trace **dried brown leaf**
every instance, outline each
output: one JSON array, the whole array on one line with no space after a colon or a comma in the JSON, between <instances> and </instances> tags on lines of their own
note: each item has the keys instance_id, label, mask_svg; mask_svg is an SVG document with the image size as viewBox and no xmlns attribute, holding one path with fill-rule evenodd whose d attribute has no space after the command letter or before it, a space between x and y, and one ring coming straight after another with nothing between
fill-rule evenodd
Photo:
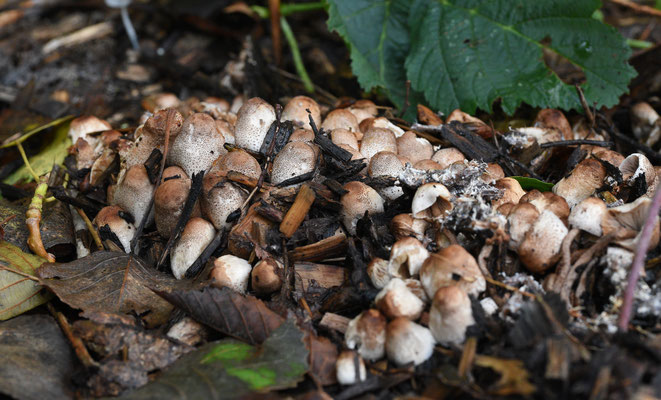
<instances>
[{"instance_id":1,"label":"dried brown leaf","mask_svg":"<svg viewBox=\"0 0 661 400\"><path fill-rule=\"evenodd\" d=\"M519 395L526 396L536 392L536 387L529 382L529 373L525 368L523 361L515 359L505 359L482 355L477 355L475 359L475 365L492 369L499 373L502 377L490 388L490 393L496 395Z\"/></svg>"}]
</instances>

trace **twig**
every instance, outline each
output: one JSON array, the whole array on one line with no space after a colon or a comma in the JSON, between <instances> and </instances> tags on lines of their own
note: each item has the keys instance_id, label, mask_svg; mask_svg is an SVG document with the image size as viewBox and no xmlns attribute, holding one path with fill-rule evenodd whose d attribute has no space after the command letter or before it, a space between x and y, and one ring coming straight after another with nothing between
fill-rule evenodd
<instances>
[{"instance_id":1,"label":"twig","mask_svg":"<svg viewBox=\"0 0 661 400\"><path fill-rule=\"evenodd\" d=\"M29 232L29 236L27 242L30 249L36 254L46 259L50 262L55 262L55 257L47 252L43 244L40 232L41 211L43 204L43 200L48 189L47 178L48 177L44 176L38 179L39 182L34 195L26 213L26 224Z\"/></svg>"},{"instance_id":2,"label":"twig","mask_svg":"<svg viewBox=\"0 0 661 400\"><path fill-rule=\"evenodd\" d=\"M106 21L89 26L64 36L52 40L45 44L42 50L42 54L48 54L62 47L69 47L80 44L109 35L113 32L113 28L112 23L108 21Z\"/></svg>"},{"instance_id":3,"label":"twig","mask_svg":"<svg viewBox=\"0 0 661 400\"><path fill-rule=\"evenodd\" d=\"M280 18L281 17L280 10L280 0L268 0L269 16L270 21L271 25L271 38L272 40L274 61L276 65L281 66L282 51Z\"/></svg>"},{"instance_id":4,"label":"twig","mask_svg":"<svg viewBox=\"0 0 661 400\"><path fill-rule=\"evenodd\" d=\"M512 291L533 299L538 299L538 296L534 294L527 292L521 290L515 287L506 284L489 277L485 276L485 280L493 285L501 287L507 290Z\"/></svg>"},{"instance_id":5,"label":"twig","mask_svg":"<svg viewBox=\"0 0 661 400\"><path fill-rule=\"evenodd\" d=\"M648 212L636 249L635 255L632 264L626 289L624 295L623 302L618 322L619 329L623 332L627 331L632 312L633 304L633 299L639 277L644 265L645 260L658 214L661 208L661 189L657 188L650 206Z\"/></svg>"},{"instance_id":6,"label":"twig","mask_svg":"<svg viewBox=\"0 0 661 400\"><path fill-rule=\"evenodd\" d=\"M104 250L104 247L100 237L92 222L90 220L86 214L81 208L75 207L76 210L85 223L96 245L99 250Z\"/></svg>"},{"instance_id":7,"label":"twig","mask_svg":"<svg viewBox=\"0 0 661 400\"><path fill-rule=\"evenodd\" d=\"M587 119L590 123L590 127L594 129L595 123L595 118L588 104L583 92L581 88L577 83L575 87L580 100L582 106L586 114Z\"/></svg>"},{"instance_id":8,"label":"twig","mask_svg":"<svg viewBox=\"0 0 661 400\"><path fill-rule=\"evenodd\" d=\"M70 115L55 120L31 130L23 134L21 132L14 134L2 142L0 149L13 146L23 142L28 139L35 134L40 132L46 129L60 124L61 123L73 118L74 116Z\"/></svg>"},{"instance_id":9,"label":"twig","mask_svg":"<svg viewBox=\"0 0 661 400\"><path fill-rule=\"evenodd\" d=\"M49 302L47 306L50 312L58 323L62 331L70 342L75 352L77 357L86 368L98 367L99 365L91 356L81 339L73 334L73 332L65 316L60 312L56 310L53 305Z\"/></svg>"},{"instance_id":10,"label":"twig","mask_svg":"<svg viewBox=\"0 0 661 400\"><path fill-rule=\"evenodd\" d=\"M643 13L659 17L661 17L661 10L659 10L649 6L637 4L629 0L610 0L611 2L631 9L637 12Z\"/></svg>"},{"instance_id":11,"label":"twig","mask_svg":"<svg viewBox=\"0 0 661 400\"><path fill-rule=\"evenodd\" d=\"M584 145L590 145L602 147L612 147L615 143L608 141L588 140L582 139L575 140L567 140L547 142L542 144L540 144L540 148L545 148L561 146Z\"/></svg>"}]
</instances>

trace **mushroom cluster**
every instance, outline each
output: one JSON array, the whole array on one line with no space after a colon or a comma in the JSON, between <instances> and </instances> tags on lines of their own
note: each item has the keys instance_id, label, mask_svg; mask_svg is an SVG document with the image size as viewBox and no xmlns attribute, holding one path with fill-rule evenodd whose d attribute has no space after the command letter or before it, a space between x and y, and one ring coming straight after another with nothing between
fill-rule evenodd
<instances>
[{"instance_id":1,"label":"mushroom cluster","mask_svg":"<svg viewBox=\"0 0 661 400\"><path fill-rule=\"evenodd\" d=\"M588 248L602 239L608 243L591 260L607 267L606 276L620 289L654 193L659 182L659 171L643 153L624 155L599 145L604 136L581 121L573 125L557 110L541 110L532 126L498 132L482 121L458 110L428 129L406 130L381 114L375 104L365 99L329 111L307 96L293 97L282 110L259 98L236 99L234 104L218 99L181 101L170 94L145 101L146 114L131 138L122 135L105 122L92 117L74 119L70 129L78 170L89 169L85 182L95 188L107 184L107 206L94 218L102 237L126 252L136 251L137 234L147 228L172 243L169 255L172 274L179 279L186 278L224 233L228 241L225 252L209 260L211 284L265 297L279 291L283 284L287 252L300 245L323 243L333 238L360 244L364 261L360 271L375 290L369 307L352 317L344 334L346 348L337 361L337 379L343 385L366 379L365 361L374 362L385 357L397 366L418 365L430 358L436 345L451 346L463 344L469 327L475 323L474 309L481 306L491 315L507 301L486 296L487 280L495 275L520 272L544 282L544 289L559 291L568 285L568 248ZM322 234L300 229L313 203L337 224ZM454 128L487 144L493 139L498 143L497 156L450 139ZM554 177L552 192L522 186L519 167L528 175ZM658 116L631 118L646 125L637 133L654 142L658 134ZM552 144L575 139L595 144L567 144L571 157ZM336 252L314 260L334 259L341 263L348 259ZM119 173L106 173L116 157L120 163ZM658 219L652 240L654 246L660 240ZM552 164L563 155L569 168ZM659 289L648 287L645 296L655 296ZM661 314L661 306L644 312ZM631 112L644 113L643 106ZM489 260L498 251L498 260Z\"/></svg>"}]
</instances>

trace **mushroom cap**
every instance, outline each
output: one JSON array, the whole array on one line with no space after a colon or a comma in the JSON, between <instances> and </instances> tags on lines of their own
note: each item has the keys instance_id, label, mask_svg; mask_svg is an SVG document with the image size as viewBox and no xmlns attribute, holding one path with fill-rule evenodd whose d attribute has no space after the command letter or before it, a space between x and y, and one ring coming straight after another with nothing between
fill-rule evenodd
<instances>
[{"instance_id":1,"label":"mushroom cap","mask_svg":"<svg viewBox=\"0 0 661 400\"><path fill-rule=\"evenodd\" d=\"M505 177L504 171L501 166L496 163L488 163L487 168L482 178L485 182L490 183L494 182Z\"/></svg>"},{"instance_id":2,"label":"mushroom cap","mask_svg":"<svg viewBox=\"0 0 661 400\"><path fill-rule=\"evenodd\" d=\"M158 144L163 145L165 141L165 137L168 127L168 116L171 109L163 109L155 113L145 121L144 129L141 134L146 134L154 138L158 138ZM184 121L182 114L178 111L174 110L174 112L170 126L170 143L173 143L180 131Z\"/></svg>"},{"instance_id":3,"label":"mushroom cap","mask_svg":"<svg viewBox=\"0 0 661 400\"><path fill-rule=\"evenodd\" d=\"M474 257L460 245L454 244L443 249L437 253L431 253L422 266L420 270L420 281L430 299L433 298L437 290L442 287L457 285L468 294L476 296L486 289L486 281Z\"/></svg>"},{"instance_id":4,"label":"mushroom cap","mask_svg":"<svg viewBox=\"0 0 661 400\"><path fill-rule=\"evenodd\" d=\"M375 303L379 310L389 318L393 318L404 317L413 320L419 318L424 308L424 304L416 295L411 292L405 282L398 278L392 278L386 285L377 295L375 299Z\"/></svg>"},{"instance_id":5,"label":"mushroom cap","mask_svg":"<svg viewBox=\"0 0 661 400\"><path fill-rule=\"evenodd\" d=\"M353 113L359 123L363 121L364 119L376 117L378 110L375 104L370 100L362 99L357 101L347 109Z\"/></svg>"},{"instance_id":6,"label":"mushroom cap","mask_svg":"<svg viewBox=\"0 0 661 400\"><path fill-rule=\"evenodd\" d=\"M243 294L247 291L248 283L252 267L248 261L233 255L224 255L214 260L210 276L212 280L212 286L220 288L227 287L235 291Z\"/></svg>"},{"instance_id":7,"label":"mushroom cap","mask_svg":"<svg viewBox=\"0 0 661 400\"><path fill-rule=\"evenodd\" d=\"M386 350L389 360L399 366L403 366L412 363L417 366L430 358L433 353L435 341L430 330L405 318L401 317L393 320L388 324L387 329Z\"/></svg>"},{"instance_id":8,"label":"mushroom cap","mask_svg":"<svg viewBox=\"0 0 661 400\"><path fill-rule=\"evenodd\" d=\"M387 151L381 151L383 152L376 153L370 160L368 168L368 175L373 178L383 176L398 178L405 169L404 165L395 153ZM403 195L404 194L403 189L399 186L389 186L391 187L380 188L378 191L381 196L389 200L394 200Z\"/></svg>"},{"instance_id":9,"label":"mushroom cap","mask_svg":"<svg viewBox=\"0 0 661 400\"><path fill-rule=\"evenodd\" d=\"M397 144L395 135L391 130L383 128L373 128L364 133L360 146L360 152L369 160L376 154L382 151L388 151L397 154Z\"/></svg>"},{"instance_id":10,"label":"mushroom cap","mask_svg":"<svg viewBox=\"0 0 661 400\"><path fill-rule=\"evenodd\" d=\"M354 133L345 129L340 128L332 130L330 135L331 137L331 141L338 146L343 144L351 147L357 150L359 149L358 141Z\"/></svg>"},{"instance_id":11,"label":"mushroom cap","mask_svg":"<svg viewBox=\"0 0 661 400\"><path fill-rule=\"evenodd\" d=\"M420 160L416 162L413 166L415 169L427 171L442 170L442 166L438 163L434 161L425 159L426 160Z\"/></svg>"},{"instance_id":12,"label":"mushroom cap","mask_svg":"<svg viewBox=\"0 0 661 400\"><path fill-rule=\"evenodd\" d=\"M346 346L350 349L357 349L359 355L368 360L375 361L383 357L385 353L386 335L387 320L378 310L372 309L364 311L356 317L350 321L345 332L345 340Z\"/></svg>"},{"instance_id":13,"label":"mushroom cap","mask_svg":"<svg viewBox=\"0 0 661 400\"><path fill-rule=\"evenodd\" d=\"M169 109L159 111L155 114L149 117L144 124L138 127L134 133L134 139L127 148L121 149L119 152L124 168L129 168L136 165L145 163L154 149L159 149L163 154L165 142L165 133L167 130ZM176 110L173 115L172 122L170 126L169 144L171 147L183 125L183 116Z\"/></svg>"},{"instance_id":14,"label":"mushroom cap","mask_svg":"<svg viewBox=\"0 0 661 400\"><path fill-rule=\"evenodd\" d=\"M472 312L471 300L467 294L459 287L455 285L439 288L433 298L429 318L429 327L436 341L442 344L460 344L464 342L465 338L466 328L475 323Z\"/></svg>"},{"instance_id":15,"label":"mushroom cap","mask_svg":"<svg viewBox=\"0 0 661 400\"><path fill-rule=\"evenodd\" d=\"M394 124L384 117L379 117L377 118L367 118L359 123L360 132L365 133L370 130L376 128L388 129L393 132L396 138L401 136L406 132ZM356 132L358 140L362 140L359 132Z\"/></svg>"},{"instance_id":16,"label":"mushroom cap","mask_svg":"<svg viewBox=\"0 0 661 400\"><path fill-rule=\"evenodd\" d=\"M217 159L209 172L217 172L222 176L226 176L229 171L235 171L245 175L254 179L259 179L261 175L262 171L258 161L254 157L244 150L238 149L226 153Z\"/></svg>"},{"instance_id":17,"label":"mushroom cap","mask_svg":"<svg viewBox=\"0 0 661 400\"><path fill-rule=\"evenodd\" d=\"M606 216L607 212L607 207L604 201L595 197L589 197L578 204L572 209L568 219L570 226L587 232L598 237L602 235L603 231L602 226L602 222Z\"/></svg>"},{"instance_id":18,"label":"mushroom cap","mask_svg":"<svg viewBox=\"0 0 661 400\"><path fill-rule=\"evenodd\" d=\"M291 142L286 144L274 159L271 175L271 183L276 185L284 181L313 171L316 165L316 155L314 149L306 143L302 142ZM299 184L294 186L301 186Z\"/></svg>"},{"instance_id":19,"label":"mushroom cap","mask_svg":"<svg viewBox=\"0 0 661 400\"><path fill-rule=\"evenodd\" d=\"M351 385L366 379L366 368L363 359L353 351L345 351L340 352L336 362L336 375L338 383L342 385ZM358 371L356 371L356 365L358 365Z\"/></svg>"},{"instance_id":20,"label":"mushroom cap","mask_svg":"<svg viewBox=\"0 0 661 400\"><path fill-rule=\"evenodd\" d=\"M348 130L352 132L357 132L359 129L358 122L356 118L349 110L345 109L336 109L327 114L321 125L321 129L325 131L330 132L336 129L342 128Z\"/></svg>"},{"instance_id":21,"label":"mushroom cap","mask_svg":"<svg viewBox=\"0 0 661 400\"><path fill-rule=\"evenodd\" d=\"M152 197L154 190L154 186L150 181L146 169L142 164L131 166L124 175L122 180L117 185L113 194L113 204L121 207L132 215L137 224L141 223L145 216L150 210ZM146 226L151 223L153 216L149 216Z\"/></svg>"},{"instance_id":22,"label":"mushroom cap","mask_svg":"<svg viewBox=\"0 0 661 400\"><path fill-rule=\"evenodd\" d=\"M566 223L568 216L569 218L570 211L569 207L565 199L551 192L545 192L543 193L536 189L534 189L523 195L519 200L519 204L524 203L529 203L535 206L540 213L545 210L549 210L553 212L562 220Z\"/></svg>"},{"instance_id":23,"label":"mushroom cap","mask_svg":"<svg viewBox=\"0 0 661 400\"><path fill-rule=\"evenodd\" d=\"M257 294L264 295L279 291L283 283L279 272L283 270L282 264L273 258L267 258L260 261L253 267L251 275L251 282L252 288Z\"/></svg>"},{"instance_id":24,"label":"mushroom cap","mask_svg":"<svg viewBox=\"0 0 661 400\"><path fill-rule=\"evenodd\" d=\"M180 99L175 95L171 93L156 93L146 97L141 101L141 105L143 109L149 112L154 113L159 111L163 109L171 108L175 108L181 105Z\"/></svg>"},{"instance_id":25,"label":"mushroom cap","mask_svg":"<svg viewBox=\"0 0 661 400\"><path fill-rule=\"evenodd\" d=\"M186 272L202 253L206 247L210 244L215 236L215 230L212 224L204 219L198 217L194 217L189 220L176 244L173 246L171 254L171 268L174 276L178 279L182 279Z\"/></svg>"},{"instance_id":26,"label":"mushroom cap","mask_svg":"<svg viewBox=\"0 0 661 400\"><path fill-rule=\"evenodd\" d=\"M594 159L585 159L578 164L570 174L562 179L553 187L552 191L556 194L563 197L571 208L585 199L593 195L598 188L602 186L604 178L606 177L606 172L602 164L598 161Z\"/></svg>"},{"instance_id":27,"label":"mushroom cap","mask_svg":"<svg viewBox=\"0 0 661 400\"><path fill-rule=\"evenodd\" d=\"M256 97L244 102L237 114L237 118L234 130L236 145L252 152L258 152L270 127L275 120L275 111L273 107L261 98Z\"/></svg>"},{"instance_id":28,"label":"mushroom cap","mask_svg":"<svg viewBox=\"0 0 661 400\"><path fill-rule=\"evenodd\" d=\"M165 168L162 175L162 182L164 182L171 179L189 179L189 177L182 168L181 168L177 166L171 166L166 168Z\"/></svg>"},{"instance_id":29,"label":"mushroom cap","mask_svg":"<svg viewBox=\"0 0 661 400\"><path fill-rule=\"evenodd\" d=\"M282 113L282 121L292 121L297 126L307 129L312 129L309 122L309 115L313 118L315 125L319 126L321 121L320 108L317 102L309 97L305 96L296 96L287 103ZM310 109L310 114L306 110Z\"/></svg>"},{"instance_id":30,"label":"mushroom cap","mask_svg":"<svg viewBox=\"0 0 661 400\"><path fill-rule=\"evenodd\" d=\"M494 186L499 189L503 190L503 196L499 199L492 201L492 206L496 208L503 204L508 203L518 204L520 199L525 193L518 181L513 178L509 178L505 178L499 179L495 182Z\"/></svg>"},{"instance_id":31,"label":"mushroom cap","mask_svg":"<svg viewBox=\"0 0 661 400\"><path fill-rule=\"evenodd\" d=\"M616 243L620 246L632 251L636 249L637 244L642 234L642 229L650 209L652 201L649 197L641 196L633 202L608 209L602 224L603 233L608 234L612 232L616 232ZM649 248L654 248L658 244L660 235L659 217L657 215L653 228L650 240Z\"/></svg>"},{"instance_id":32,"label":"mushroom cap","mask_svg":"<svg viewBox=\"0 0 661 400\"><path fill-rule=\"evenodd\" d=\"M521 260L528 270L535 273L540 273L545 271L553 266L560 256L561 244L568 232L568 230L563 221L550 210L544 210L537 220L526 234L518 249L518 253Z\"/></svg>"},{"instance_id":33,"label":"mushroom cap","mask_svg":"<svg viewBox=\"0 0 661 400\"><path fill-rule=\"evenodd\" d=\"M562 111L555 109L543 109L538 112L534 124L537 127L555 129L560 132L560 140L568 139L573 137L571 126Z\"/></svg>"},{"instance_id":34,"label":"mushroom cap","mask_svg":"<svg viewBox=\"0 0 661 400\"><path fill-rule=\"evenodd\" d=\"M117 237L127 254L131 252L130 243L134 238L136 231L135 226L120 216L120 214L123 210L118 206L106 206L100 210L94 220L94 223L100 228L106 225Z\"/></svg>"},{"instance_id":35,"label":"mushroom cap","mask_svg":"<svg viewBox=\"0 0 661 400\"><path fill-rule=\"evenodd\" d=\"M174 142L169 152L168 157L171 163L179 166L184 169L190 177L195 173L208 170L216 159L225 152L224 146L225 140L223 136L217 128L216 124L212 117L207 114L201 113L195 113L187 117L184 122L181 130Z\"/></svg>"},{"instance_id":36,"label":"mushroom cap","mask_svg":"<svg viewBox=\"0 0 661 400\"><path fill-rule=\"evenodd\" d=\"M111 130L112 126L106 121L93 116L82 116L72 120L69 126L68 135L72 142L72 143L76 143L80 137L88 141L92 145L96 144L95 138L88 140L89 135L88 134L102 131Z\"/></svg>"},{"instance_id":37,"label":"mushroom cap","mask_svg":"<svg viewBox=\"0 0 661 400\"><path fill-rule=\"evenodd\" d=\"M431 143L426 139L418 137L413 131L406 131L402 136L396 139L397 144L398 154L407 157L412 164L422 160L430 160L434 153Z\"/></svg>"},{"instance_id":38,"label":"mushroom cap","mask_svg":"<svg viewBox=\"0 0 661 400\"><path fill-rule=\"evenodd\" d=\"M380 289L384 288L391 278L388 269L388 261L377 257L374 257L370 262L367 267L367 273L372 283L375 288Z\"/></svg>"},{"instance_id":39,"label":"mushroom cap","mask_svg":"<svg viewBox=\"0 0 661 400\"><path fill-rule=\"evenodd\" d=\"M397 214L391 221L390 225L391 231L397 240L410 236L423 241L425 233L429 223L423 219L415 218L410 214Z\"/></svg>"},{"instance_id":40,"label":"mushroom cap","mask_svg":"<svg viewBox=\"0 0 661 400\"><path fill-rule=\"evenodd\" d=\"M169 238L175 228L183 209L191 187L191 180L185 177L168 179L157 188L154 197L154 216L156 227L160 235L164 238ZM197 202L195 205L197 212L193 212L192 216L199 216L199 206Z\"/></svg>"},{"instance_id":41,"label":"mushroom cap","mask_svg":"<svg viewBox=\"0 0 661 400\"><path fill-rule=\"evenodd\" d=\"M298 128L300 129L295 129L288 139L289 142L299 142L314 143L315 135L313 131L308 129L304 129Z\"/></svg>"},{"instance_id":42,"label":"mushroom cap","mask_svg":"<svg viewBox=\"0 0 661 400\"><path fill-rule=\"evenodd\" d=\"M388 265L389 275L404 278L417 275L424 262L428 257L429 253L423 244L417 239L413 237L406 237L396 241L392 247Z\"/></svg>"},{"instance_id":43,"label":"mushroom cap","mask_svg":"<svg viewBox=\"0 0 661 400\"><path fill-rule=\"evenodd\" d=\"M425 210L431 209L432 213L436 216L444 217L446 213L452 210L453 206L450 200L452 196L447 188L439 183L434 182L421 185L416 191L411 205L413 217L423 217Z\"/></svg>"},{"instance_id":44,"label":"mushroom cap","mask_svg":"<svg viewBox=\"0 0 661 400\"><path fill-rule=\"evenodd\" d=\"M511 249L516 250L525 237L525 235L540 215L539 211L532 203L520 203L512 206L507 216L509 227L508 232L510 237L509 246ZM498 208L500 210L504 205ZM509 205L513 203L505 203Z\"/></svg>"},{"instance_id":45,"label":"mushroom cap","mask_svg":"<svg viewBox=\"0 0 661 400\"><path fill-rule=\"evenodd\" d=\"M431 160L437 162L441 167L442 170L457 162L462 162L466 159L462 152L457 149L452 147L441 149L435 152L431 158Z\"/></svg>"},{"instance_id":46,"label":"mushroom cap","mask_svg":"<svg viewBox=\"0 0 661 400\"><path fill-rule=\"evenodd\" d=\"M342 206L341 217L344 225L351 234L355 234L357 221L364 216L365 212L369 212L369 214L384 213L384 202L380 195L372 188L362 182L352 181L344 185L343 189L347 191L340 199Z\"/></svg>"},{"instance_id":47,"label":"mushroom cap","mask_svg":"<svg viewBox=\"0 0 661 400\"><path fill-rule=\"evenodd\" d=\"M224 181L223 183L223 178L216 173L212 173L205 176L203 180L203 184L201 204L201 210L204 216L210 220L218 230L228 227L227 218L230 214L242 206L248 195L242 189L230 182Z\"/></svg>"},{"instance_id":48,"label":"mushroom cap","mask_svg":"<svg viewBox=\"0 0 661 400\"><path fill-rule=\"evenodd\" d=\"M609 149L605 149L601 147L594 146L589 150L594 157L607 162L614 166L619 168L625 158L623 155L615 151Z\"/></svg>"},{"instance_id":49,"label":"mushroom cap","mask_svg":"<svg viewBox=\"0 0 661 400\"><path fill-rule=\"evenodd\" d=\"M628 183L631 184L642 175L645 179L646 186L652 185L656 179L656 172L654 167L645 155L638 153L633 153L624 159L618 168L622 174L622 178Z\"/></svg>"}]
</instances>

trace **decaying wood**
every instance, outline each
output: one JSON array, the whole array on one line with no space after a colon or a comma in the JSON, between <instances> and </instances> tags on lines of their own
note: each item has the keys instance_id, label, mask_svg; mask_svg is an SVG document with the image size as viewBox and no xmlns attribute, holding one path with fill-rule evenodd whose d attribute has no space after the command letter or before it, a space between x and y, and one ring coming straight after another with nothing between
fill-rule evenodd
<instances>
[{"instance_id":1,"label":"decaying wood","mask_svg":"<svg viewBox=\"0 0 661 400\"><path fill-rule=\"evenodd\" d=\"M232 254L245 259L249 258L250 254L254 247L251 238L256 238L260 237L260 226L267 230L276 227L275 223L261 216L256 210L257 206L261 203L254 203L248 210L245 217L240 220L230 231L228 239L228 248Z\"/></svg>"},{"instance_id":2,"label":"decaying wood","mask_svg":"<svg viewBox=\"0 0 661 400\"><path fill-rule=\"evenodd\" d=\"M299 247L289 252L289 256L292 261L319 261L330 258L336 257L343 254L346 248L346 235L342 234L338 234L309 245Z\"/></svg>"},{"instance_id":3,"label":"decaying wood","mask_svg":"<svg viewBox=\"0 0 661 400\"><path fill-rule=\"evenodd\" d=\"M280 231L286 238L290 238L297 230L307 215L316 197L314 190L311 189L309 185L303 184L298 193L294 202L284 217L280 226Z\"/></svg>"},{"instance_id":4,"label":"decaying wood","mask_svg":"<svg viewBox=\"0 0 661 400\"><path fill-rule=\"evenodd\" d=\"M312 282L313 280L317 286L324 288L329 288L342 285L348 276L348 271L344 268L336 266L303 262L299 262L294 265L294 269L297 277L295 289L298 291L306 291Z\"/></svg>"},{"instance_id":5,"label":"decaying wood","mask_svg":"<svg viewBox=\"0 0 661 400\"><path fill-rule=\"evenodd\" d=\"M320 322L319 321L319 326L327 329L336 331L344 334L351 319L331 312L326 312L323 316Z\"/></svg>"}]
</instances>

